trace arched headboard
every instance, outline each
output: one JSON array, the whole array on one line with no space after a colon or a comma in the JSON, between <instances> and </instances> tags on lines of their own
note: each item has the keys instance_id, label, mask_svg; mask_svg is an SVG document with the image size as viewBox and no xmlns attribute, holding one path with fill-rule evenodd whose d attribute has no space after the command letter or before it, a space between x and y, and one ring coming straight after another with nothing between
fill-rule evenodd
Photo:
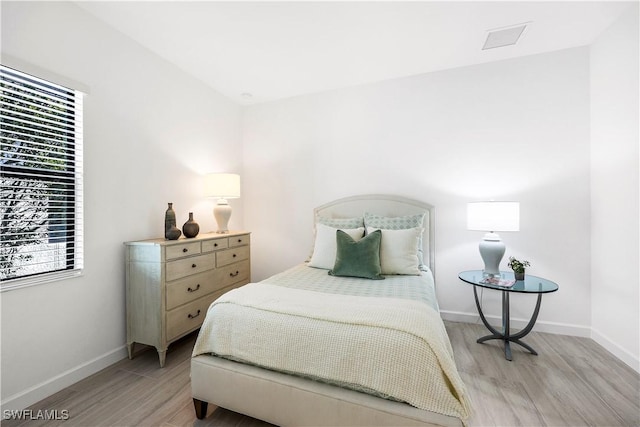
<instances>
[{"instance_id":1,"label":"arched headboard","mask_svg":"<svg viewBox=\"0 0 640 427\"><path fill-rule=\"evenodd\" d=\"M421 213L425 214L424 225L424 232L422 241L423 247L423 260L435 276L435 260L434 243L435 239L434 218L434 206L423 202L399 196L373 194L375 195L361 195L342 198L322 205L314 209L314 225L316 216L331 218L347 218L363 216L365 212L390 217L413 215Z\"/></svg>"}]
</instances>

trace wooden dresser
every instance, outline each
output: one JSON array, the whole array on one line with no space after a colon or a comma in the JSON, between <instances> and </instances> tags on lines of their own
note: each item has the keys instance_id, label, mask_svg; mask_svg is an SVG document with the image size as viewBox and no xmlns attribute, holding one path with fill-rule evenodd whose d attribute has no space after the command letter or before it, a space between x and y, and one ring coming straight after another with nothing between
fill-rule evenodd
<instances>
[{"instance_id":1,"label":"wooden dresser","mask_svg":"<svg viewBox=\"0 0 640 427\"><path fill-rule=\"evenodd\" d=\"M199 234L196 238L173 240L157 239L125 242L125 258L127 330L127 344L129 359L133 354L134 344L139 343L154 346L158 351L160 366L164 367L166 352L169 344L199 328L203 322L208 306L222 294L236 287L250 282L250 234L246 232L231 232L225 234L209 233Z\"/></svg>"}]
</instances>

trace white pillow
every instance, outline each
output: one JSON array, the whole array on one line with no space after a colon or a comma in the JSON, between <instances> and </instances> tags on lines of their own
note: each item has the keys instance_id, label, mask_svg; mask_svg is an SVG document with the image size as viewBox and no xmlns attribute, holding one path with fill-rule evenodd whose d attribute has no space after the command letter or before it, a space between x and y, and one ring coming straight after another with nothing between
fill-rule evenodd
<instances>
[{"instance_id":1,"label":"white pillow","mask_svg":"<svg viewBox=\"0 0 640 427\"><path fill-rule=\"evenodd\" d=\"M313 253L308 265L312 267L320 268L329 270L334 268L337 250L336 235L337 229L317 222L316 227L316 235ZM356 241L359 241L364 236L364 227L352 229L341 229Z\"/></svg>"},{"instance_id":2,"label":"white pillow","mask_svg":"<svg viewBox=\"0 0 640 427\"><path fill-rule=\"evenodd\" d=\"M381 229L382 235L380 254L381 262L382 274L393 275L391 274L404 275L420 275L420 270L419 268L420 262L417 248L424 229L419 227L399 230L393 230ZM378 228L367 227L367 233L371 233Z\"/></svg>"},{"instance_id":3,"label":"white pillow","mask_svg":"<svg viewBox=\"0 0 640 427\"><path fill-rule=\"evenodd\" d=\"M425 223L425 219L426 213L420 213L411 215L392 217L382 216L365 212L364 215L364 224L367 229L371 227L389 230L402 230L412 228L423 228L423 233L428 224ZM419 263L422 267L424 260L422 236L419 240L417 249L418 253Z\"/></svg>"}]
</instances>

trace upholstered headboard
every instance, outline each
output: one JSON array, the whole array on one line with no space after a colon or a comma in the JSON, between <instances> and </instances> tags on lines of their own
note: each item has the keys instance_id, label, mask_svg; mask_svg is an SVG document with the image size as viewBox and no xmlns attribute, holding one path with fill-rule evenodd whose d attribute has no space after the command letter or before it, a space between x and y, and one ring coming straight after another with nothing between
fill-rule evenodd
<instances>
[{"instance_id":1,"label":"upholstered headboard","mask_svg":"<svg viewBox=\"0 0 640 427\"><path fill-rule=\"evenodd\" d=\"M360 195L339 199L314 208L314 225L316 216L331 218L346 218L363 216L365 212L390 217L412 215L420 213L425 213L423 241L423 255L424 263L435 273L435 264L434 241L435 232L434 227L434 207L429 204L400 196L386 195Z\"/></svg>"}]
</instances>

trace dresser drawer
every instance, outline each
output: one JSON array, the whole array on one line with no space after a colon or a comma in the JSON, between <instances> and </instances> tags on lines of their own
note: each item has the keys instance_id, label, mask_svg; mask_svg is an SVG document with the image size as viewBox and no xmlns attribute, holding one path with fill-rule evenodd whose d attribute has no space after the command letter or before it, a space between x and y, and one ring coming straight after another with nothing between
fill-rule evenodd
<instances>
[{"instance_id":1,"label":"dresser drawer","mask_svg":"<svg viewBox=\"0 0 640 427\"><path fill-rule=\"evenodd\" d=\"M183 243L183 244L167 246L166 249L166 259L169 260L193 255L197 255L201 253L201 247L200 242L192 242L188 243Z\"/></svg>"},{"instance_id":2,"label":"dresser drawer","mask_svg":"<svg viewBox=\"0 0 640 427\"><path fill-rule=\"evenodd\" d=\"M211 303L221 295L224 291L219 291L210 294L202 298L177 308L166 313L166 340L170 341L179 336L197 328L203 323L207 310Z\"/></svg>"},{"instance_id":3,"label":"dresser drawer","mask_svg":"<svg viewBox=\"0 0 640 427\"><path fill-rule=\"evenodd\" d=\"M246 234L248 235L242 235L231 237L228 238L229 243L228 247L236 247L245 245L249 245L250 241L250 235Z\"/></svg>"},{"instance_id":4,"label":"dresser drawer","mask_svg":"<svg viewBox=\"0 0 640 427\"><path fill-rule=\"evenodd\" d=\"M210 270L203 273L196 274L168 283L166 287L166 309L169 310L199 298L223 286L216 282L220 281L219 277L223 277L215 270Z\"/></svg>"},{"instance_id":5,"label":"dresser drawer","mask_svg":"<svg viewBox=\"0 0 640 427\"><path fill-rule=\"evenodd\" d=\"M172 261L166 263L166 280L170 281L209 270L215 268L215 254L211 253Z\"/></svg>"},{"instance_id":6,"label":"dresser drawer","mask_svg":"<svg viewBox=\"0 0 640 427\"><path fill-rule=\"evenodd\" d=\"M242 246L235 248L231 248L227 250L216 253L216 266L219 267L225 266L239 261L249 259L249 246Z\"/></svg>"},{"instance_id":7,"label":"dresser drawer","mask_svg":"<svg viewBox=\"0 0 640 427\"><path fill-rule=\"evenodd\" d=\"M224 249L228 248L229 239L225 237L225 238L214 239L205 241L202 242L202 252L210 252L216 250Z\"/></svg>"},{"instance_id":8,"label":"dresser drawer","mask_svg":"<svg viewBox=\"0 0 640 427\"><path fill-rule=\"evenodd\" d=\"M248 260L246 260L241 262L229 265L216 270L221 272L221 275L219 281L220 282L219 287L226 287L239 282L243 284L247 283L250 279L250 264Z\"/></svg>"}]
</instances>

